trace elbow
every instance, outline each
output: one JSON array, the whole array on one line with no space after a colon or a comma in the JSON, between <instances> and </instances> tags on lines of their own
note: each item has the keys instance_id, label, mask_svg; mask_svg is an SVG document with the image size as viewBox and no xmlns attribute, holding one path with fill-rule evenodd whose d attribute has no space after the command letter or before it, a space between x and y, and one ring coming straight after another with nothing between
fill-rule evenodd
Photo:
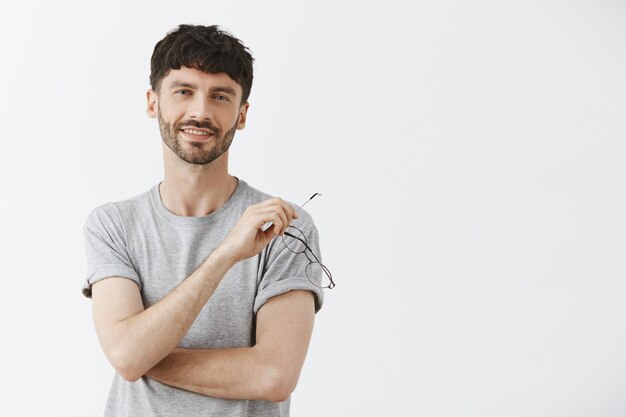
<instances>
[{"instance_id":1,"label":"elbow","mask_svg":"<svg viewBox=\"0 0 626 417\"><path fill-rule=\"evenodd\" d=\"M264 388L262 395L263 400L274 402L283 402L287 400L295 389L297 384L298 376L294 376L288 371L272 367L265 372L264 380L262 384Z\"/></svg>"},{"instance_id":2,"label":"elbow","mask_svg":"<svg viewBox=\"0 0 626 417\"><path fill-rule=\"evenodd\" d=\"M293 390L286 387L276 387L267 393L266 400L277 403L282 402L288 400Z\"/></svg>"},{"instance_id":3,"label":"elbow","mask_svg":"<svg viewBox=\"0 0 626 417\"><path fill-rule=\"evenodd\" d=\"M135 382L140 379L143 375L132 370L118 369L116 369L117 373L128 382Z\"/></svg>"},{"instance_id":4,"label":"elbow","mask_svg":"<svg viewBox=\"0 0 626 417\"><path fill-rule=\"evenodd\" d=\"M110 362L118 374L127 381L134 382L138 380L142 377L144 373L136 367L136 362L129 357L130 355L118 353L112 353L109 358Z\"/></svg>"}]
</instances>

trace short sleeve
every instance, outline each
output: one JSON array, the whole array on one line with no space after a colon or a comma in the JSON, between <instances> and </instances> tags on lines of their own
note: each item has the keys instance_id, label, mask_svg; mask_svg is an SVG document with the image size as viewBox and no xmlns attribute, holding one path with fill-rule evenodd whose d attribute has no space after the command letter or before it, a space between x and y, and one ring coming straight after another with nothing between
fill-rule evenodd
<instances>
[{"instance_id":1,"label":"short sleeve","mask_svg":"<svg viewBox=\"0 0 626 417\"><path fill-rule=\"evenodd\" d=\"M87 265L87 275L82 288L82 292L85 297L91 298L92 294L91 290L94 283L102 279L115 276L131 279L141 288L140 278L130 259L120 215L118 209L110 203L93 210L88 216L83 227Z\"/></svg>"},{"instance_id":2,"label":"short sleeve","mask_svg":"<svg viewBox=\"0 0 626 417\"><path fill-rule=\"evenodd\" d=\"M254 314L272 297L294 290L310 290L314 295L316 313L322 308L324 294L322 289L312 284L307 277L306 270L309 260L304 254L296 254L286 248L281 239L278 235L269 246L262 277L254 305ZM304 224L293 223L305 234L307 243L317 258L322 262L319 246L319 235L315 226L311 221Z\"/></svg>"}]
</instances>

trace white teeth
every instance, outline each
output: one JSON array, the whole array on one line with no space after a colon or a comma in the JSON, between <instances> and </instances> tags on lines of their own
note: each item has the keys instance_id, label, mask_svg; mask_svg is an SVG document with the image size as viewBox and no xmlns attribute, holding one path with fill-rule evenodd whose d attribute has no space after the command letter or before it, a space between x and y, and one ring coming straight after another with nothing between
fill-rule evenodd
<instances>
[{"instance_id":1,"label":"white teeth","mask_svg":"<svg viewBox=\"0 0 626 417\"><path fill-rule=\"evenodd\" d=\"M209 135L209 133L208 132L200 131L189 129L184 129L185 132L190 133L196 135Z\"/></svg>"}]
</instances>

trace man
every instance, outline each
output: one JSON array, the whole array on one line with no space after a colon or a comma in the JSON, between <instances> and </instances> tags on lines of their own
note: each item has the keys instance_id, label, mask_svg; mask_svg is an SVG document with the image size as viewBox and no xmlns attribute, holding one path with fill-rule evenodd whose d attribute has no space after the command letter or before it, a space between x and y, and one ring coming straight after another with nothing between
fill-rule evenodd
<instances>
[{"instance_id":1,"label":"man","mask_svg":"<svg viewBox=\"0 0 626 417\"><path fill-rule=\"evenodd\" d=\"M228 173L228 150L236 131L245 127L252 78L252 57L242 42L216 27L182 25L156 44L151 62L151 87L147 93L147 114L158 120L163 143L165 179L144 193L127 200L102 205L91 212L84 225L88 272L82 294L92 298L94 323L104 352L116 371L105 411L106 416L281 416L289 415L289 398L296 385L310 340L315 314L321 308L324 292L307 278L308 256L290 251L283 241L287 228L301 231L313 255L319 257L318 233L310 216L281 199L268 196Z\"/></svg>"}]
</instances>

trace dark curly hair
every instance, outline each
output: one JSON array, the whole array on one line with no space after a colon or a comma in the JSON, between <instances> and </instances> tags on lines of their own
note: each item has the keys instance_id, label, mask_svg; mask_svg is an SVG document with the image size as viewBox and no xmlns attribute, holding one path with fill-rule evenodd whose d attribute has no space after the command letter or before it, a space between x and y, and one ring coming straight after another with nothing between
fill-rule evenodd
<instances>
[{"instance_id":1,"label":"dark curly hair","mask_svg":"<svg viewBox=\"0 0 626 417\"><path fill-rule=\"evenodd\" d=\"M151 60L151 66L150 83L152 90L158 93L161 86L161 80L173 69L177 70L183 67L193 68L206 73L226 73L241 86L242 90L241 104L247 102L252 85L253 77L253 58L249 49L238 39L214 25L210 26L194 25L181 25L171 31L155 45Z\"/></svg>"}]
</instances>

